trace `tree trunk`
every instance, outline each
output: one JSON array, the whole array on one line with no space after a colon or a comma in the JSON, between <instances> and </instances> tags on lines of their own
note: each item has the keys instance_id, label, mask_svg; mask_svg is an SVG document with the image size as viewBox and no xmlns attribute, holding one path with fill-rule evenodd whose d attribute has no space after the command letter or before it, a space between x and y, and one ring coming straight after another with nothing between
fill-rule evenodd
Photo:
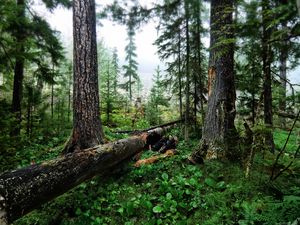
<instances>
[{"instance_id":1,"label":"tree trunk","mask_svg":"<svg viewBox=\"0 0 300 225\"><path fill-rule=\"evenodd\" d=\"M281 92L279 100L279 110L285 112L286 110L286 99L287 73L287 69L288 49L288 41L283 39L282 44L280 51L280 57L279 55L280 61L280 75L279 73L280 78L281 88L280 92ZM281 127L284 128L286 128L286 122L285 118L280 118ZM287 25L286 23L282 23L282 28L283 30L286 29Z\"/></svg>"},{"instance_id":2,"label":"tree trunk","mask_svg":"<svg viewBox=\"0 0 300 225\"><path fill-rule=\"evenodd\" d=\"M96 0L75 0L73 3L73 16L74 56L74 81L73 88L74 86L73 95L73 130L72 135L64 151L65 152L72 152L76 150L84 149L103 143L104 134L103 134L100 116L99 100L97 56L96 33L95 1Z\"/></svg>"},{"instance_id":3,"label":"tree trunk","mask_svg":"<svg viewBox=\"0 0 300 225\"><path fill-rule=\"evenodd\" d=\"M108 63L108 70L107 85L107 105L106 103L107 108L106 109L107 125L109 125L110 121L110 73L109 68L110 64L109 66L109 60Z\"/></svg>"},{"instance_id":4,"label":"tree trunk","mask_svg":"<svg viewBox=\"0 0 300 225\"><path fill-rule=\"evenodd\" d=\"M31 112L33 97L33 88L29 86L27 88L28 93L27 104L27 117L26 128L26 132L29 139L30 137L31 131L32 119Z\"/></svg>"},{"instance_id":5,"label":"tree trunk","mask_svg":"<svg viewBox=\"0 0 300 225\"><path fill-rule=\"evenodd\" d=\"M23 23L25 20L25 4L24 0L17 0L17 9L18 21L15 34L14 34L16 42L16 54L14 70L13 94L12 103L12 112L14 115L15 119L15 123L12 127L11 133L10 135L14 137L20 135L22 117L21 112L22 91L24 75L24 64L25 60L24 57L25 49L24 47L25 35Z\"/></svg>"},{"instance_id":6,"label":"tree trunk","mask_svg":"<svg viewBox=\"0 0 300 225\"><path fill-rule=\"evenodd\" d=\"M232 20L233 4L233 0L211 0L211 19L210 23L211 27L211 38L210 61L209 70L211 90L209 91L208 104L208 111L206 115L202 137L200 144L199 149L190 156L192 160L197 161L204 158L210 159L215 158L225 158L235 160L239 158L238 152L236 150L237 133L234 125L234 121L236 112L235 107L235 101L236 97L234 79L234 61L233 59L234 53L233 34ZM219 42L225 40L223 39L230 40L229 43L218 46Z\"/></svg>"},{"instance_id":7,"label":"tree trunk","mask_svg":"<svg viewBox=\"0 0 300 225\"><path fill-rule=\"evenodd\" d=\"M54 63L52 66L52 77L51 92L51 114L52 124L54 121Z\"/></svg>"},{"instance_id":8,"label":"tree trunk","mask_svg":"<svg viewBox=\"0 0 300 225\"><path fill-rule=\"evenodd\" d=\"M181 35L180 33L181 31L179 26L178 37L179 38L178 45L178 74L179 90L179 105L180 115L180 119L183 119L183 115L182 98L182 83L181 66Z\"/></svg>"},{"instance_id":9,"label":"tree trunk","mask_svg":"<svg viewBox=\"0 0 300 225\"><path fill-rule=\"evenodd\" d=\"M273 122L272 107L272 89L271 66L271 51L270 44L268 43L271 37L271 31L269 27L268 29L270 19L268 15L270 9L270 5L269 0L264 0L266 1L262 1L262 23L263 27L262 48L262 59L263 67L264 81L263 85L264 107L264 122L267 128L272 129ZM268 147L269 147L271 152L274 152L274 144L272 131L268 131L265 136L265 142Z\"/></svg>"},{"instance_id":10,"label":"tree trunk","mask_svg":"<svg viewBox=\"0 0 300 225\"><path fill-rule=\"evenodd\" d=\"M189 33L189 5L187 0L185 0L185 13L186 37L186 99L185 118L185 141L188 141L189 137L189 128L190 120L189 116L190 106L190 74L189 63L190 55L189 57L190 52Z\"/></svg>"},{"instance_id":11,"label":"tree trunk","mask_svg":"<svg viewBox=\"0 0 300 225\"><path fill-rule=\"evenodd\" d=\"M201 26L201 17L200 2L198 2L197 7L197 34L198 38L197 39L197 54L199 70L199 81L200 93L199 91L200 97L200 105L201 117L202 125L204 124L205 118L203 95L204 95L204 87L203 83L204 83L202 75L202 68L201 49L201 34L200 30Z\"/></svg>"},{"instance_id":12,"label":"tree trunk","mask_svg":"<svg viewBox=\"0 0 300 225\"><path fill-rule=\"evenodd\" d=\"M91 178L96 175L107 175L115 168L119 167L121 163L130 157L139 152L146 146L154 143L157 139L162 137L163 133L171 127L167 126L163 128L157 128L141 134L140 136L135 136L125 139L119 140L115 142L90 148L79 152L70 153L53 160L47 161L41 164L37 164L24 168L4 173L0 175L0 224L4 224L11 223L44 203L62 194L86 180Z\"/></svg>"}]
</instances>

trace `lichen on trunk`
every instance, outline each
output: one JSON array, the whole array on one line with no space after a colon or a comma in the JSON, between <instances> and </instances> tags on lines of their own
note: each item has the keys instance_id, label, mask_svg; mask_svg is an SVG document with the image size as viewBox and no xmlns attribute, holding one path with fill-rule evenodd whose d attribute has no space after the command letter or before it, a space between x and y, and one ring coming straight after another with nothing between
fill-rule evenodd
<instances>
[{"instance_id":1,"label":"lichen on trunk","mask_svg":"<svg viewBox=\"0 0 300 225\"><path fill-rule=\"evenodd\" d=\"M239 153L236 148L237 133L235 128L234 121L236 112L235 107L235 102L236 98L234 78L234 62L233 58L234 54L234 46L233 23L232 15L233 9L233 0L211 0L211 36L209 79L208 88L209 92L208 105L203 131L202 139L196 150L190 157L196 161L200 158L212 159L217 158L222 158L233 159L240 158Z\"/></svg>"}]
</instances>

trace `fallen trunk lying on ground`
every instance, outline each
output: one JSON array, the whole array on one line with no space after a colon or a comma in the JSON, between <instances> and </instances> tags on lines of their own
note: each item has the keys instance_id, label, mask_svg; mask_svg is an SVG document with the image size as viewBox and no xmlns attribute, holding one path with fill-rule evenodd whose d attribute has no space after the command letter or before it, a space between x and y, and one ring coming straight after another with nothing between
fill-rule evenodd
<instances>
[{"instance_id":1,"label":"fallen trunk lying on ground","mask_svg":"<svg viewBox=\"0 0 300 225\"><path fill-rule=\"evenodd\" d=\"M146 129L138 130L127 130L113 131L113 133L124 134L137 134L145 132L161 127L171 126L177 124L181 122L183 122L183 120L182 119L174 121L159 125L151 127Z\"/></svg>"},{"instance_id":2,"label":"fallen trunk lying on ground","mask_svg":"<svg viewBox=\"0 0 300 225\"><path fill-rule=\"evenodd\" d=\"M19 218L46 202L62 194L86 180L96 175L101 175L106 174L125 160L142 150L146 145L153 144L151 140L157 141L153 136L160 136L172 126L166 126L163 128L157 128L144 133L138 136L134 136L126 139L122 139L114 142L98 146L75 153L70 153L53 160L47 161L41 164L32 165L22 169L6 172L0 175L0 224L8 224Z\"/></svg>"}]
</instances>

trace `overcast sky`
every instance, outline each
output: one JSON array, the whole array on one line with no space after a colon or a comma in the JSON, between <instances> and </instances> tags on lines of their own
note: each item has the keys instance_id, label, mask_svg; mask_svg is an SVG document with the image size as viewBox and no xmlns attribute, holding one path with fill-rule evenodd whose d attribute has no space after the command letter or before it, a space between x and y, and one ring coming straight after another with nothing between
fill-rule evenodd
<instances>
[{"instance_id":1,"label":"overcast sky","mask_svg":"<svg viewBox=\"0 0 300 225\"><path fill-rule=\"evenodd\" d=\"M157 48L153 44L157 37L157 32L155 28L155 23L151 21L136 33L137 59L139 64L138 68L138 72L140 75L146 91L149 91L152 83L152 75L158 64L163 68L163 63L158 58L156 52ZM103 26L97 26L97 36L98 40L103 39L106 46L110 48L117 48L121 65L123 65L125 60L125 52L124 50L127 43L127 36L126 27L114 23L108 20L102 20L101 22ZM72 49L72 11L59 7L51 13L47 12L42 5L35 7L36 11L44 15L53 28L61 32L61 38L69 50ZM291 79L292 83L300 83L300 69L298 66L297 70L288 73L288 78ZM153 0L138 0L144 5L151 6ZM110 0L97 0L95 1L102 4L107 4L111 2ZM208 39L205 40L205 45L209 46Z\"/></svg>"},{"instance_id":2,"label":"overcast sky","mask_svg":"<svg viewBox=\"0 0 300 225\"><path fill-rule=\"evenodd\" d=\"M163 68L163 63L158 59L158 55L156 54L157 48L153 44L157 37L157 33L155 27L155 23L152 21L140 29L136 34L135 41L136 39L137 52L138 71L146 91L149 91L152 84L152 75L158 64ZM108 20L101 20L102 26L97 26L97 40L103 39L106 47L113 48L117 48L121 67L125 62L125 53L124 49L128 42L127 37L126 27L112 22ZM42 4L34 7L36 11L44 16L54 29L61 32L61 39L68 49L72 49L72 15L72 11L59 7L51 13L46 11ZM140 1L145 5L150 6L152 1ZM101 0L101 4L106 4L112 1L108 0Z\"/></svg>"}]
</instances>

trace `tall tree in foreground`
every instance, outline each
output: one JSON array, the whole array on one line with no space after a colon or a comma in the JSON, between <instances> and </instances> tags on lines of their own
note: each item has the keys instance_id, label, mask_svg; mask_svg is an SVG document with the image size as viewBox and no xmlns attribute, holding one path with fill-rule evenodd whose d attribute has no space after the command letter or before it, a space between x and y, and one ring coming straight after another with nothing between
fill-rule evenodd
<instances>
[{"instance_id":1,"label":"tall tree in foreground","mask_svg":"<svg viewBox=\"0 0 300 225\"><path fill-rule=\"evenodd\" d=\"M14 69L14 79L13 90L12 107L12 111L15 115L16 123L15 123L11 132L11 136L16 136L20 134L21 124L21 107L22 89L22 85L24 77L24 64L25 60L24 58L25 48L24 43L26 38L26 34L24 30L26 18L25 15L25 0L17 0L17 16L18 22L16 23L17 27L16 32L15 30L14 35L16 42L16 53Z\"/></svg>"},{"instance_id":2,"label":"tall tree in foreground","mask_svg":"<svg viewBox=\"0 0 300 225\"><path fill-rule=\"evenodd\" d=\"M65 153L72 152L91 147L103 143L104 134L103 133L100 117L98 81L97 53L96 34L95 0L73 0L73 20L74 56L74 66L73 107L73 129L71 137L64 150Z\"/></svg>"},{"instance_id":3,"label":"tall tree in foreground","mask_svg":"<svg viewBox=\"0 0 300 225\"><path fill-rule=\"evenodd\" d=\"M272 60L271 55L271 47L269 42L271 37L270 18L270 4L269 0L264 0L260 3L262 3L262 24L263 28L262 41L262 54L263 72L264 80L263 85L264 107L264 123L268 128L272 128L273 123L272 102L272 88L271 65ZM268 131L265 136L265 142L272 152L274 152L274 143L272 131Z\"/></svg>"},{"instance_id":4,"label":"tall tree in foreground","mask_svg":"<svg viewBox=\"0 0 300 225\"><path fill-rule=\"evenodd\" d=\"M226 158L231 159L236 156L234 149L236 146L236 130L234 125L234 121L236 112L235 107L235 101L236 97L234 79L234 47L233 24L232 14L233 10L233 0L211 0L210 43L211 43L210 50L209 76L211 87L208 98L208 109L205 120L202 138L198 149L191 155L190 160L196 162L204 158L210 159L213 158Z\"/></svg>"}]
</instances>

